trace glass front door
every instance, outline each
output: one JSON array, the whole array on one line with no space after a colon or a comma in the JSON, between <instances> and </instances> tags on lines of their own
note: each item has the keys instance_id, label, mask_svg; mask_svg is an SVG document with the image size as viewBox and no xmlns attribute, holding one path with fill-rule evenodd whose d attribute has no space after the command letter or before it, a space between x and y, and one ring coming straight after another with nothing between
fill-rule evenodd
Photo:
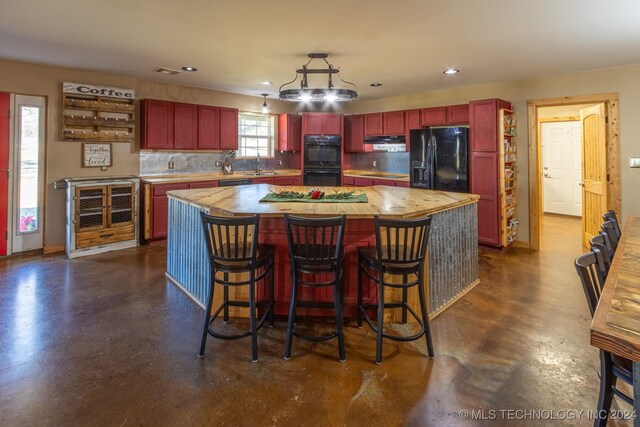
<instances>
[{"instance_id":1,"label":"glass front door","mask_svg":"<svg viewBox=\"0 0 640 427\"><path fill-rule=\"evenodd\" d=\"M44 213L43 206L44 184L44 170L45 110L46 106L44 97L37 97L16 95L14 106L14 136L13 155L14 161L13 186L12 253L43 248L43 225Z\"/></svg>"}]
</instances>

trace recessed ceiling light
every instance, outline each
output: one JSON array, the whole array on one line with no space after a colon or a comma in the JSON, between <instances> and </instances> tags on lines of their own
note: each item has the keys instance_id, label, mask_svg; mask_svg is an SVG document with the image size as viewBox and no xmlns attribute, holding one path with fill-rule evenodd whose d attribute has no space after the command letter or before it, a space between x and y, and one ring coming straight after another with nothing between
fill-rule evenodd
<instances>
[{"instance_id":1,"label":"recessed ceiling light","mask_svg":"<svg viewBox=\"0 0 640 427\"><path fill-rule=\"evenodd\" d=\"M371 83L370 86L373 87L378 87L382 86L382 83L381 83L375 82L377 83Z\"/></svg>"},{"instance_id":2,"label":"recessed ceiling light","mask_svg":"<svg viewBox=\"0 0 640 427\"><path fill-rule=\"evenodd\" d=\"M449 68L442 72L446 75L453 75L459 73L459 69Z\"/></svg>"},{"instance_id":3,"label":"recessed ceiling light","mask_svg":"<svg viewBox=\"0 0 640 427\"><path fill-rule=\"evenodd\" d=\"M272 85L272 82L268 81L262 81L261 84L264 85Z\"/></svg>"},{"instance_id":4,"label":"recessed ceiling light","mask_svg":"<svg viewBox=\"0 0 640 427\"><path fill-rule=\"evenodd\" d=\"M181 68L183 71L190 72L196 72L197 70L197 68L190 66L184 66Z\"/></svg>"},{"instance_id":5,"label":"recessed ceiling light","mask_svg":"<svg viewBox=\"0 0 640 427\"><path fill-rule=\"evenodd\" d=\"M155 69L155 73L156 72L163 74L176 75L181 73L181 71L168 68L164 67L159 67Z\"/></svg>"}]
</instances>

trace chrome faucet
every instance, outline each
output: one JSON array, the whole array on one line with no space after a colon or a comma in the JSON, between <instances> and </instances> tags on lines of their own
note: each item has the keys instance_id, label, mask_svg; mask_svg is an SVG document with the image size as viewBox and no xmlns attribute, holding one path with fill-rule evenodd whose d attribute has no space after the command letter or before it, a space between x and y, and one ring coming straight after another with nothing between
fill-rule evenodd
<instances>
[{"instance_id":1,"label":"chrome faucet","mask_svg":"<svg viewBox=\"0 0 640 427\"><path fill-rule=\"evenodd\" d=\"M260 165L261 161L259 152L257 152L256 159L256 173L259 174L261 170L260 167Z\"/></svg>"}]
</instances>

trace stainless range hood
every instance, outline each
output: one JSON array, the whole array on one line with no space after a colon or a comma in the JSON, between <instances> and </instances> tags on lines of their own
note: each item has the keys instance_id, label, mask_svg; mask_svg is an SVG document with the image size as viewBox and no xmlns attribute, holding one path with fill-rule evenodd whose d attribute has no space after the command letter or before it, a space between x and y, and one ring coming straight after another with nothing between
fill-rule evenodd
<instances>
[{"instance_id":1,"label":"stainless range hood","mask_svg":"<svg viewBox=\"0 0 640 427\"><path fill-rule=\"evenodd\" d=\"M364 144L373 144L373 151L390 152L406 152L406 140L404 135L399 136L370 136L364 138Z\"/></svg>"}]
</instances>

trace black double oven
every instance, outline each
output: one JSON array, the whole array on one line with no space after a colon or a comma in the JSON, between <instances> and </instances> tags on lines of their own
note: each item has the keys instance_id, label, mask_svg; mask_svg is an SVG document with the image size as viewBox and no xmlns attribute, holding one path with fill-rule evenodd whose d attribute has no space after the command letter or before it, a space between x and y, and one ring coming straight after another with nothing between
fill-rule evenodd
<instances>
[{"instance_id":1,"label":"black double oven","mask_svg":"<svg viewBox=\"0 0 640 427\"><path fill-rule=\"evenodd\" d=\"M340 186L341 182L342 138L338 135L304 135L304 185L315 186Z\"/></svg>"}]
</instances>

